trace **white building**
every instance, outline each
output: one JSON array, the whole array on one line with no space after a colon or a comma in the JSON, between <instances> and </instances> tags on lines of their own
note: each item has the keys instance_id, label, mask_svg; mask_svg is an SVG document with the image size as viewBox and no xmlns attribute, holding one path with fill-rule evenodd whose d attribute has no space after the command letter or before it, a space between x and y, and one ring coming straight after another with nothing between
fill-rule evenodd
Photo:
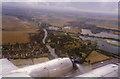
<instances>
[{"instance_id":1,"label":"white building","mask_svg":"<svg viewBox=\"0 0 120 79\"><path fill-rule=\"evenodd\" d=\"M50 30L59 30L59 28L57 27L51 26L47 28Z\"/></svg>"}]
</instances>

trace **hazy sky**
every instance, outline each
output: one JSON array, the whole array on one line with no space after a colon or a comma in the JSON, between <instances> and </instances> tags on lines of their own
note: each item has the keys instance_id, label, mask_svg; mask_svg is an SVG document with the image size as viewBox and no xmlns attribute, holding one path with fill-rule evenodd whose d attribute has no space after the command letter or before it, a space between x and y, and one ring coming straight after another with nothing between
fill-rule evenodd
<instances>
[{"instance_id":1,"label":"hazy sky","mask_svg":"<svg viewBox=\"0 0 120 79\"><path fill-rule=\"evenodd\" d=\"M8 4L20 6L24 7L37 8L41 8L55 10L62 10L60 11L65 10L63 11L67 10L72 11L76 11L80 12L78 11L92 12L107 13L113 14L117 14L118 12L118 2L117 2L118 0L95 0L96 2L91 2L90 1L94 1L93 0L89 0L89 1L90 2L71 2L70 1L73 1L71 0L67 0L65 1L69 1L69 2L56 2L58 1L54 2L48 2L49 1L51 0L43 0L47 2L44 2L39 2L40 1L44 1L42 0L35 0L33 1L38 1L38 2L32 2L33 0L25 0L23 1L27 1L29 2L19 3L21 2L15 3L10 3L12 2L8 3ZM9 2L10 1L20 1L18 0L5 0ZM82 1L84 0L74 0L75 1ZM110 2L112 1L116 1L116 2ZM88 1L88 0L85 0L84 1ZM99 1L98 3L97 1Z\"/></svg>"},{"instance_id":2,"label":"hazy sky","mask_svg":"<svg viewBox=\"0 0 120 79\"><path fill-rule=\"evenodd\" d=\"M120 0L0 0L4 2L6 1L11 2L11 1L14 2L14 1L23 2L27 1L28 2L119 2Z\"/></svg>"}]
</instances>

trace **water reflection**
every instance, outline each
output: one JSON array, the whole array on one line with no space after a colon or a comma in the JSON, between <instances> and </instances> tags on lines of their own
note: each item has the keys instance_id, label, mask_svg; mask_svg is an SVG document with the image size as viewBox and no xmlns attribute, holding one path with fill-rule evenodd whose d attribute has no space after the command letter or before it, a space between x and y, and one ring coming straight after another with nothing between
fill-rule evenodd
<instances>
[{"instance_id":1,"label":"water reflection","mask_svg":"<svg viewBox=\"0 0 120 79\"><path fill-rule=\"evenodd\" d=\"M118 50L120 47L111 45L106 42L101 40L102 39L97 38L87 37L80 36L79 37L83 39L81 40L87 40L96 41L99 47L99 49L100 49L110 52L117 54L119 53Z\"/></svg>"},{"instance_id":2,"label":"water reflection","mask_svg":"<svg viewBox=\"0 0 120 79\"><path fill-rule=\"evenodd\" d=\"M106 32L102 32L95 34L92 33L91 30L87 29L80 29L82 30L82 34L88 34L94 36L105 37L110 38L114 38L119 39L118 36L119 35L111 34L110 34Z\"/></svg>"}]
</instances>

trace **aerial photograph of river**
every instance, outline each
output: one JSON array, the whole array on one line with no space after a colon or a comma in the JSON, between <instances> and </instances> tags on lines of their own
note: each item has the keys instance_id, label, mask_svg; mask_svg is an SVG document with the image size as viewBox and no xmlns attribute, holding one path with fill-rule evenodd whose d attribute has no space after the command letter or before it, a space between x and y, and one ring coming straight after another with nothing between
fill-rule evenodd
<instances>
[{"instance_id":1,"label":"aerial photograph of river","mask_svg":"<svg viewBox=\"0 0 120 79\"><path fill-rule=\"evenodd\" d=\"M91 79L119 79L120 70L120 37L119 39L120 31L118 27L120 23L119 18L119 9L120 4L119 0L1 0L0 5L0 34L0 79L12 79L16 78L19 79L19 77L24 79L28 78L33 79L72 79L90 78Z\"/></svg>"}]
</instances>

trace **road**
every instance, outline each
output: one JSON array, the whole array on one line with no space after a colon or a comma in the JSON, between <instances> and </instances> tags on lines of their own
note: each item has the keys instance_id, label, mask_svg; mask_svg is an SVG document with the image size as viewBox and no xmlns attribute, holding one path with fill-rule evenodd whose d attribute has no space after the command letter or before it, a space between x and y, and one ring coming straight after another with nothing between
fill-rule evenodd
<instances>
[{"instance_id":1,"label":"road","mask_svg":"<svg viewBox=\"0 0 120 79\"><path fill-rule=\"evenodd\" d=\"M49 45L45 43L45 41L47 37L48 33L46 29L43 29L43 30L45 34L43 40L42 39L43 44L46 44L46 46L48 49L50 53L54 58L58 58L57 54L55 53L55 49L53 48Z\"/></svg>"}]
</instances>

